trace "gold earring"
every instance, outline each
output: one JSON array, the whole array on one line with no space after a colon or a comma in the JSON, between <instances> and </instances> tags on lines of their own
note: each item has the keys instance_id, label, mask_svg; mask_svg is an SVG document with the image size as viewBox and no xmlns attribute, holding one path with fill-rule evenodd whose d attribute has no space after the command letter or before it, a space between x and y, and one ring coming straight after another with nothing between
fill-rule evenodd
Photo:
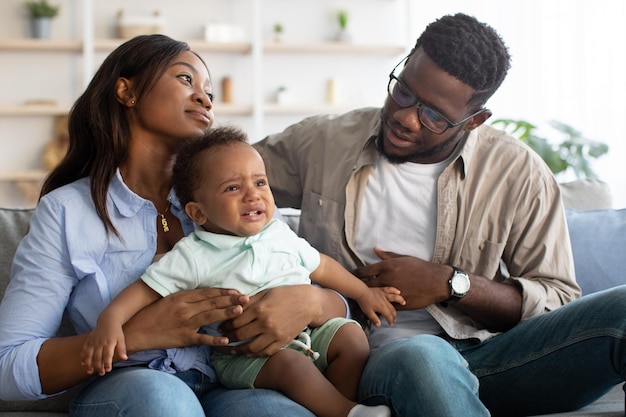
<instances>
[{"instance_id":1,"label":"gold earring","mask_svg":"<svg viewBox=\"0 0 626 417\"><path fill-rule=\"evenodd\" d=\"M130 103L131 105L135 105L136 101L133 99L131 99Z\"/></svg>"}]
</instances>

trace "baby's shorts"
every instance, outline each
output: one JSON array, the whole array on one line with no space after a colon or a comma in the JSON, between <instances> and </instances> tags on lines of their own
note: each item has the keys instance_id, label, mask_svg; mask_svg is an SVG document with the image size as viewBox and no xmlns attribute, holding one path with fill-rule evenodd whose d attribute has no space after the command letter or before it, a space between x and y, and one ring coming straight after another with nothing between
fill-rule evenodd
<instances>
[{"instance_id":1,"label":"baby's shorts","mask_svg":"<svg viewBox=\"0 0 626 417\"><path fill-rule=\"evenodd\" d=\"M233 355L214 351L211 355L211 361L216 372L223 386L230 389L241 389L254 388L254 382L259 372L269 357L256 358L252 358L245 355ZM309 328L304 330L310 335L311 341L311 349L320 353L319 358L313 362L320 371L324 372L328 366L327 359L328 348L337 331L344 325L349 323L353 323L359 326L361 325L354 320L342 318L332 318L319 327L313 329ZM285 348L300 350L300 348L289 345Z\"/></svg>"}]
</instances>

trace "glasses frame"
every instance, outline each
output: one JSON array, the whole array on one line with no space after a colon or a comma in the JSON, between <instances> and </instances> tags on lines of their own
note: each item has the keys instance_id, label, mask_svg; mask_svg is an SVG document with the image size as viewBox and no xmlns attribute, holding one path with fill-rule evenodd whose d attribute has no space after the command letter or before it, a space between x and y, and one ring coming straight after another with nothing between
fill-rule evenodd
<instances>
[{"instance_id":1,"label":"glasses frame","mask_svg":"<svg viewBox=\"0 0 626 417\"><path fill-rule=\"evenodd\" d=\"M403 108L408 108L417 105L417 110L418 118L423 127L435 134L440 135L444 133L449 129L461 125L485 110L484 107L466 117L459 121L455 122L450 121L447 117L443 116L440 112L420 102L411 89L394 74L397 68L411 56L410 53L400 61L392 70L389 75L389 80L387 89L389 97L399 106ZM437 115L447 123L447 125L443 130L438 131L428 126L422 119L422 115L425 110L429 110ZM391 85L394 80L410 94L411 98L411 104L405 105L400 104L393 96L391 88Z\"/></svg>"}]
</instances>

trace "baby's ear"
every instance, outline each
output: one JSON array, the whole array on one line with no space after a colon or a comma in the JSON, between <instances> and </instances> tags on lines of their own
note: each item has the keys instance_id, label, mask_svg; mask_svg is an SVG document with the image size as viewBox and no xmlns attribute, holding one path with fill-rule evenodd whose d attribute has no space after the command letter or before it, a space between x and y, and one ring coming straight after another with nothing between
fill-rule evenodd
<instances>
[{"instance_id":1,"label":"baby's ear","mask_svg":"<svg viewBox=\"0 0 626 417\"><path fill-rule=\"evenodd\" d=\"M185 205L185 211L188 216L198 225L202 225L206 223L207 219L200 207L196 202L190 202Z\"/></svg>"}]
</instances>

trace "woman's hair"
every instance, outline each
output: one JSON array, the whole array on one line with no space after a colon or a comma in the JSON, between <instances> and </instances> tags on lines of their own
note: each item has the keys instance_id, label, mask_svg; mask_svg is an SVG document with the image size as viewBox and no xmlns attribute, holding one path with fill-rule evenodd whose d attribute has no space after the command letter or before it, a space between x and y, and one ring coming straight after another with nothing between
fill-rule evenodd
<instances>
[{"instance_id":1,"label":"woman's hair","mask_svg":"<svg viewBox=\"0 0 626 417\"><path fill-rule=\"evenodd\" d=\"M194 200L194 193L201 185L203 181L202 174L202 160L208 152L214 151L220 147L243 143L248 143L248 138L245 132L235 127L229 126L223 126L209 130L202 138L188 141L179 149L173 169L173 176L172 181L173 187L183 207L189 202Z\"/></svg>"},{"instance_id":2,"label":"woman's hair","mask_svg":"<svg viewBox=\"0 0 626 417\"><path fill-rule=\"evenodd\" d=\"M420 47L438 66L449 74L471 87L476 91L468 104L484 105L503 82L510 67L510 56L507 48L499 34L492 28L486 24L480 22L474 17L460 13L445 16L428 25L417 41L411 53Z\"/></svg>"},{"instance_id":3,"label":"woman's hair","mask_svg":"<svg viewBox=\"0 0 626 417\"><path fill-rule=\"evenodd\" d=\"M118 47L105 59L84 92L77 100L70 111L68 124L69 134L69 148L65 157L46 179L42 187L41 196L83 177L89 177L91 194L97 212L107 230L118 234L110 219L106 204L108 188L117 169L127 158L130 139L130 126L125 106L116 100L116 83L120 77L133 80L133 95L139 103L143 95L151 89L166 69L181 52L190 50L187 43L175 40L163 35L143 35L129 40Z\"/></svg>"}]
</instances>

